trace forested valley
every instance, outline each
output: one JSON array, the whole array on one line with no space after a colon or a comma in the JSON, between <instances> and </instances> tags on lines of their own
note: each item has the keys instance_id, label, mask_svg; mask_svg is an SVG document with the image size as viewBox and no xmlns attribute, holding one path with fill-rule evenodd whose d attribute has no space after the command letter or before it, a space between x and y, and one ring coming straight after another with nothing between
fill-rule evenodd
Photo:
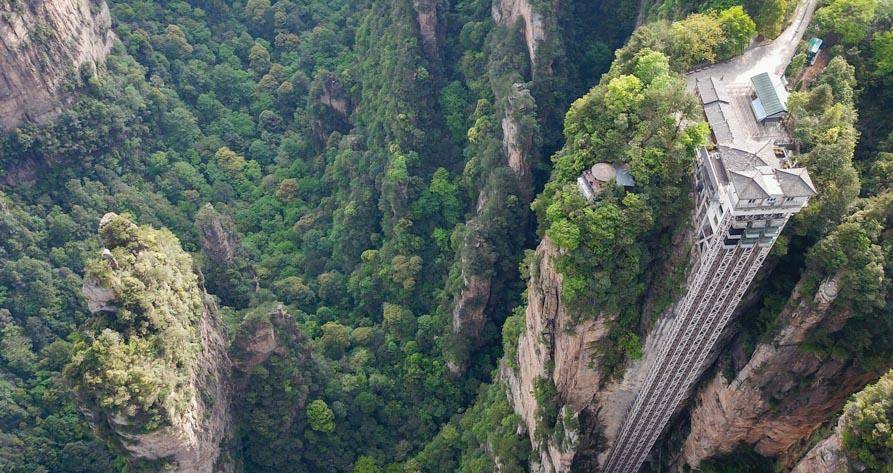
<instances>
[{"instance_id":1,"label":"forested valley","mask_svg":"<svg viewBox=\"0 0 893 473\"><path fill-rule=\"evenodd\" d=\"M673 247L690 210L687 198L696 149L710 132L685 84L685 71L740 55L754 38L771 40L784 29L796 5L796 0L217 0L106 0L115 44L101 65L68 71L62 90L66 107L50 120L29 121L0 134L0 473L151 472L174 468L171 458L142 458L129 440L193 423L214 422L216 463L236 472L522 472L572 422L563 416L554 384L536 384L540 442L531 442L500 372L518 368L517 354L537 245L547 237L561 250L562 297L580 321L594 318L593 307L618 313L598 351L601 366L614 377L642 355L645 326L679 294L681 282ZM792 85L791 108L805 163L821 193L787 229L735 330L750 350L778 326L778 315L801 277L815 286L830 272L849 270L842 302L859 315L838 334L814 333L809 349L881 371L893 367L893 235L893 4L888 0L821 0L810 31L828 41L825 70L811 78L802 43L787 75L807 79ZM893 420L889 376L848 403L847 449L872 471L886 471L893 457L893 435L870 428ZM570 190L578 174L599 161L627 159L641 192L612 192L594 207ZM763 471L765 459L745 448L703 465L702 471ZM29 8L34 0L10 0L0 5L1 23ZM38 46L54 33L34 24L30 36Z\"/></svg>"}]
</instances>

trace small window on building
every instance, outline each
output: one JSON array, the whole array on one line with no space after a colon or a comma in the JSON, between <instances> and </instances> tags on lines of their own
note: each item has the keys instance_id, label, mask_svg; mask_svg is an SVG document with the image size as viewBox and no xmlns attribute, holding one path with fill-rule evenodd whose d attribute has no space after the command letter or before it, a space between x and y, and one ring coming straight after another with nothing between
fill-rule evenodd
<instances>
[{"instance_id":1,"label":"small window on building","mask_svg":"<svg viewBox=\"0 0 893 473\"><path fill-rule=\"evenodd\" d=\"M754 199L750 199L746 201L748 202L746 203L751 204L753 204L757 201Z\"/></svg>"},{"instance_id":2,"label":"small window on building","mask_svg":"<svg viewBox=\"0 0 893 473\"><path fill-rule=\"evenodd\" d=\"M786 197L784 200L784 202L790 202L795 200L795 198L793 197Z\"/></svg>"}]
</instances>

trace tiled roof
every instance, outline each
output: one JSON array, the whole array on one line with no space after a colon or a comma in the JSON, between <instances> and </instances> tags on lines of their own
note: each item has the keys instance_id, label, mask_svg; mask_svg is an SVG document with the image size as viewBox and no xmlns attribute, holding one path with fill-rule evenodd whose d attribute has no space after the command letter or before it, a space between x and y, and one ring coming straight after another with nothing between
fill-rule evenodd
<instances>
[{"instance_id":1,"label":"tiled roof","mask_svg":"<svg viewBox=\"0 0 893 473\"><path fill-rule=\"evenodd\" d=\"M790 169L776 169L776 177L782 190L786 196L794 197L807 196L812 196L817 193L816 189L809 176L808 171L804 168L794 168Z\"/></svg>"},{"instance_id":2,"label":"tiled roof","mask_svg":"<svg viewBox=\"0 0 893 473\"><path fill-rule=\"evenodd\" d=\"M724 166L728 171L739 171L752 170L759 166L765 166L767 163L758 156L752 153L739 149L726 146L719 146L720 155Z\"/></svg>"},{"instance_id":3,"label":"tiled roof","mask_svg":"<svg viewBox=\"0 0 893 473\"><path fill-rule=\"evenodd\" d=\"M730 171L730 181L735 190L739 199L745 200L752 199L763 199L769 197L769 193L765 191L758 181L759 172L752 170L750 171Z\"/></svg>"},{"instance_id":4,"label":"tiled roof","mask_svg":"<svg viewBox=\"0 0 893 473\"><path fill-rule=\"evenodd\" d=\"M732 141L734 137L727 119L725 110L722 108L726 105L717 101L704 106L705 115L718 143L728 143Z\"/></svg>"},{"instance_id":5,"label":"tiled roof","mask_svg":"<svg viewBox=\"0 0 893 473\"><path fill-rule=\"evenodd\" d=\"M719 101L728 102L724 97L721 97L719 90L720 90L713 77L710 77L705 79L699 79L697 82L697 90L703 104L708 104Z\"/></svg>"}]
</instances>

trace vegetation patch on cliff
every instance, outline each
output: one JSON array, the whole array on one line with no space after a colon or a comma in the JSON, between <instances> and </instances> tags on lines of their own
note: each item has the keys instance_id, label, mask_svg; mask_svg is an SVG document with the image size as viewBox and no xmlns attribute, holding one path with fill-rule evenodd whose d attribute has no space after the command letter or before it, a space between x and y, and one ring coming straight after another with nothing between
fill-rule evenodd
<instances>
[{"instance_id":1,"label":"vegetation patch on cliff","mask_svg":"<svg viewBox=\"0 0 893 473\"><path fill-rule=\"evenodd\" d=\"M74 344L71 364L65 370L78 397L91 411L104 413L106 419L113 419L130 433L146 433L179 421L195 394L191 376L199 348L197 324L205 309L197 277L193 270L191 257L181 249L178 239L169 231L137 226L126 217L108 213L100 227L100 236L106 250L103 257L88 263L85 291L96 295L93 303L102 305L89 322L86 337Z\"/></svg>"},{"instance_id":2,"label":"vegetation patch on cliff","mask_svg":"<svg viewBox=\"0 0 893 473\"><path fill-rule=\"evenodd\" d=\"M563 298L580 318L617 315L611 339L615 346L603 349L607 355L621 351L632 357L641 355L637 332L641 314L641 304L649 278L648 269L667 254L666 242L673 230L683 222L691 204L686 190L690 181L696 147L705 142L706 125L698 123L697 102L685 89L685 82L679 74L671 71L667 57L659 52L644 48L627 64L617 63L595 88L573 104L565 119L566 146L553 157L554 167L552 178L534 205L543 233L551 238L563 251L557 267L563 275ZM597 162L628 165L636 186L631 189L608 186L590 202L584 198L575 182L580 173Z\"/></svg>"},{"instance_id":3,"label":"vegetation patch on cliff","mask_svg":"<svg viewBox=\"0 0 893 473\"><path fill-rule=\"evenodd\" d=\"M855 396L846 406L843 417L843 443L847 456L860 471L885 472L893 471L893 400L893 372L891 372Z\"/></svg>"}]
</instances>

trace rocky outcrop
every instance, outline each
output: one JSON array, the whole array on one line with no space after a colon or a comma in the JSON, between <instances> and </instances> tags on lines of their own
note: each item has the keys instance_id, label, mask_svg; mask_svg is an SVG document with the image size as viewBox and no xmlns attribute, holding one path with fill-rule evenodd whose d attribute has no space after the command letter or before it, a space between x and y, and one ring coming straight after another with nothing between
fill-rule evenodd
<instances>
[{"instance_id":1,"label":"rocky outcrop","mask_svg":"<svg viewBox=\"0 0 893 473\"><path fill-rule=\"evenodd\" d=\"M67 98L61 90L64 83L77 78L81 69L86 66L94 69L98 63L102 62L111 49L114 39L109 11L104 0L21 0L0 3L0 129L11 129L26 121L42 122L57 115Z\"/></svg>"},{"instance_id":2,"label":"rocky outcrop","mask_svg":"<svg viewBox=\"0 0 893 473\"><path fill-rule=\"evenodd\" d=\"M287 313L283 305L278 303L268 311L262 308L256 309L263 314L255 317L247 317L240 327L231 349L234 367L247 379L255 368L267 362L272 355L288 356L292 346L301 346L302 350L296 353L302 362L307 362L309 358L309 347L306 339L301 332L297 330L295 323L291 315Z\"/></svg>"},{"instance_id":3,"label":"rocky outcrop","mask_svg":"<svg viewBox=\"0 0 893 473\"><path fill-rule=\"evenodd\" d=\"M78 344L66 373L79 404L98 435L117 447L131 463L167 471L208 473L228 470L230 465L221 460L221 444L229 434L231 382L227 344L214 300L202 288L189 256L170 232L138 227L127 219L108 213L100 222L100 235L104 249L101 259L89 265L83 292L94 316L88 327L87 342Z\"/></svg>"},{"instance_id":4,"label":"rocky outcrop","mask_svg":"<svg viewBox=\"0 0 893 473\"><path fill-rule=\"evenodd\" d=\"M537 379L550 379L556 387L559 400L576 414L588 407L599 390L604 373L590 363L598 343L608 334L603 320L577 321L569 314L561 300L562 277L555 267L559 249L546 237L537 248L535 260L530 269L530 277L527 290L528 304L525 313L524 330L518 342L517 370L504 363L501 368L501 376L509 387L511 403L524 420L532 444L538 447L538 458L534 458L532 471L549 472L568 471L575 455L574 448L564 448L549 441L539 442L537 411L541 408L533 395Z\"/></svg>"},{"instance_id":5,"label":"rocky outcrop","mask_svg":"<svg viewBox=\"0 0 893 473\"><path fill-rule=\"evenodd\" d=\"M691 430L684 443L683 455L686 463L695 468L706 458L730 452L737 445L745 443L762 455L779 458L782 464L790 466L802 452L794 448L823 424L830 416L839 411L848 397L879 376L880 372L866 370L851 360L842 361L807 351L802 346L808 335L819 328L826 333L837 332L853 314L833 304L838 291L839 274L826 280L814 294L802 294L803 283L798 285L780 316L780 329L771 342L759 344L748 362L730 382L721 372L709 380L698 394L691 416Z\"/></svg>"},{"instance_id":6,"label":"rocky outcrop","mask_svg":"<svg viewBox=\"0 0 893 473\"><path fill-rule=\"evenodd\" d=\"M533 121L533 115L536 109L536 104L528 88L523 84L516 83L512 85L511 91L505 99L506 107L501 123L503 135L503 147L509 166L519 179L526 200L530 200L531 184L531 156L534 151L534 134L531 129L524 130L526 121ZM528 128L534 128L536 123L527 123Z\"/></svg>"},{"instance_id":7,"label":"rocky outcrop","mask_svg":"<svg viewBox=\"0 0 893 473\"><path fill-rule=\"evenodd\" d=\"M807 453L795 466L790 473L844 473L850 470L849 462L843 449L842 438L842 418L836 429L831 435L820 442Z\"/></svg>"},{"instance_id":8,"label":"rocky outcrop","mask_svg":"<svg viewBox=\"0 0 893 473\"><path fill-rule=\"evenodd\" d=\"M492 10L492 17L498 25L509 27L523 21L522 30L525 40L531 65L535 69L538 64L538 50L541 43L545 41L547 36L546 23L542 12L535 10L531 0L498 0L493 3ZM557 1L556 6L553 10L557 10Z\"/></svg>"},{"instance_id":9,"label":"rocky outcrop","mask_svg":"<svg viewBox=\"0 0 893 473\"><path fill-rule=\"evenodd\" d=\"M344 85L337 75L331 72L323 71L317 75L310 87L308 98L310 117L310 124L313 131L313 135L317 142L321 144L325 142L331 132L336 131L346 134L351 129L350 118L354 108L349 94Z\"/></svg>"},{"instance_id":10,"label":"rocky outcrop","mask_svg":"<svg viewBox=\"0 0 893 473\"><path fill-rule=\"evenodd\" d=\"M493 252L492 231L493 222L487 220L486 215L489 207L504 197L505 189L486 184L479 194L474 217L466 223L466 234L462 244L464 248L460 256L461 286L458 290L452 304L453 333L476 340L486 321L495 274L492 268L496 262ZM515 192L526 202L530 202L533 193L531 163L536 151L534 147L535 121L533 117L536 106L533 98L524 84L514 84L508 97L502 99L506 109L501 122L503 131L502 146L508 167L511 171L516 188ZM526 221L514 222L515 231L525 231ZM450 370L458 374L458 368Z\"/></svg>"},{"instance_id":11,"label":"rocky outcrop","mask_svg":"<svg viewBox=\"0 0 893 473\"><path fill-rule=\"evenodd\" d=\"M202 210L201 218L197 217L197 228L202 247L208 257L216 264L231 264L243 251L235 233L235 228L231 218L216 211L209 202Z\"/></svg>"},{"instance_id":12,"label":"rocky outcrop","mask_svg":"<svg viewBox=\"0 0 893 473\"><path fill-rule=\"evenodd\" d=\"M606 343L613 314L605 314L581 320L561 301L562 277L555 265L560 255L558 249L548 238L544 238L538 248L531 268L527 292L528 303L525 314L525 328L518 342L517 369L504 362L499 373L509 387L510 397L515 410L525 421L532 444L539 447L532 468L543 473L570 471L571 467L596 471L620 430L627 412L658 353L657 348L670 333L671 321L669 308L660 316L644 342L644 358L637 360L628 360L621 377L612 378L601 361L600 345ZM575 420L571 424L558 426L563 434L558 442L553 438L543 442L538 437L537 411L540 407L534 396L534 386L538 378L550 378L557 391L557 400L564 414ZM681 250L673 258L685 258L685 251Z\"/></svg>"},{"instance_id":13,"label":"rocky outcrop","mask_svg":"<svg viewBox=\"0 0 893 473\"><path fill-rule=\"evenodd\" d=\"M454 333L466 336L473 337L480 332L486 320L485 310L491 293L492 281L491 276L484 274L471 274L469 269L473 263L462 258L460 262L462 267L462 287L454 300L452 314L452 328ZM474 241L465 243L479 247L487 244L478 230L480 223L475 220L468 223L469 238Z\"/></svg>"},{"instance_id":14,"label":"rocky outcrop","mask_svg":"<svg viewBox=\"0 0 893 473\"><path fill-rule=\"evenodd\" d=\"M413 0L413 6L416 12L417 16L416 20L419 28L419 33L421 37L423 50L430 59L435 59L439 58L443 32L438 17L438 12L439 0Z\"/></svg>"},{"instance_id":15,"label":"rocky outcrop","mask_svg":"<svg viewBox=\"0 0 893 473\"><path fill-rule=\"evenodd\" d=\"M498 167L485 171L489 173L498 172L500 167L507 167L512 176L512 187L494 184L488 179L482 179L484 186L479 193L475 215L466 222L466 234L460 259L461 285L456 292L452 306L453 333L468 338L475 345L486 319L494 284L493 278L508 278L493 270L495 259L510 256L495 254L493 238L504 238L500 231L494 231L495 223L488 220L487 215L498 202L505 199L508 194L516 195L524 202L525 212L533 196L532 167L537 155L535 139L539 131L539 125L536 120L536 103L526 83L502 83L503 78L491 78L491 86L498 104L502 108L501 119L503 162L493 164ZM506 224L512 227L506 231L522 234L529 229L526 215ZM451 373L458 374L463 368L451 362ZM483 262L480 255L488 255ZM479 270L482 266L488 268L484 271Z\"/></svg>"},{"instance_id":16,"label":"rocky outcrop","mask_svg":"<svg viewBox=\"0 0 893 473\"><path fill-rule=\"evenodd\" d=\"M259 291L259 280L248 256L248 252L242 243L232 218L225 214L218 212L209 202L196 213L195 224L201 244L202 252L200 260L205 277L208 290L219 297L223 304L237 308L247 307L252 293Z\"/></svg>"}]
</instances>

